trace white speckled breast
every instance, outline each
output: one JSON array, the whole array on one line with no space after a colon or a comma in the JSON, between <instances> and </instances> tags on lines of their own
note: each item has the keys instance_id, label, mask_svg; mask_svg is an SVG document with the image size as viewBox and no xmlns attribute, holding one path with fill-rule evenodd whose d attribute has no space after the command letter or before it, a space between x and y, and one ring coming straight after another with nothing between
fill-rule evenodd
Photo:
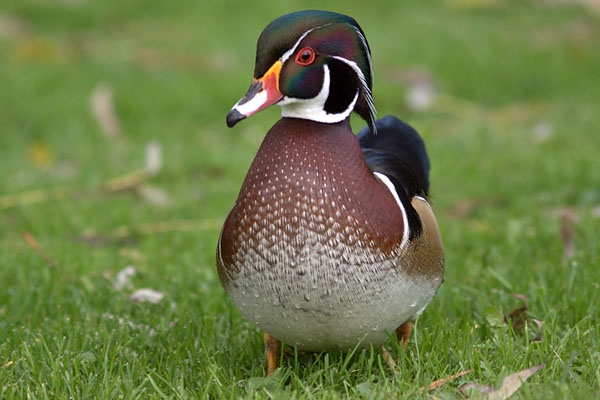
<instances>
[{"instance_id":1,"label":"white speckled breast","mask_svg":"<svg viewBox=\"0 0 600 400\"><path fill-rule=\"evenodd\" d=\"M219 275L228 294L241 313L271 335L300 349L319 350L334 348L349 349L359 344L379 344L401 324L419 314L432 298L441 282L441 273L411 262L401 240L408 234L401 210L388 189L375 178L365 165L360 148L347 123L329 125L284 118L277 123L266 136L248 173L236 202L224 225L219 243L218 266Z\"/></svg>"}]
</instances>

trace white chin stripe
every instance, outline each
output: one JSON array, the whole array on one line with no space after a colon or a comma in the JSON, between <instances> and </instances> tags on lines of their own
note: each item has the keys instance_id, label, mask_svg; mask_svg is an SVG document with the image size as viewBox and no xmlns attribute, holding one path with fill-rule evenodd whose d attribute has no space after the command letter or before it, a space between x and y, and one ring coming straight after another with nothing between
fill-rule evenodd
<instances>
[{"instance_id":1,"label":"white chin stripe","mask_svg":"<svg viewBox=\"0 0 600 400\"><path fill-rule=\"evenodd\" d=\"M279 103L282 107L282 117L297 118L311 120L318 122L329 123L336 123L345 120L352 112L357 101L359 93L358 90L353 100L346 110L341 113L336 114L332 114L325 112L324 107L329 96L330 78L330 69L324 64L324 75L323 84L320 92L316 97L309 99L300 99L285 97Z\"/></svg>"},{"instance_id":2,"label":"white chin stripe","mask_svg":"<svg viewBox=\"0 0 600 400\"><path fill-rule=\"evenodd\" d=\"M410 235L410 228L408 222L407 215L404 207L396 191L395 187L389 178L385 175L379 172L372 172L389 190L396 201L401 212L404 224L404 228L403 235L400 248L404 249L408 243Z\"/></svg>"}]
</instances>

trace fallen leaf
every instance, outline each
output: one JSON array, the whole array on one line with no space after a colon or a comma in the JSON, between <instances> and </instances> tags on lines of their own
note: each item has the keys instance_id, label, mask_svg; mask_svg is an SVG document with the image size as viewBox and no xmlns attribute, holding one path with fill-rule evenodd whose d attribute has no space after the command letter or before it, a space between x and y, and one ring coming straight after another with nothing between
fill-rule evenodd
<instances>
[{"instance_id":1,"label":"fallen leaf","mask_svg":"<svg viewBox=\"0 0 600 400\"><path fill-rule=\"evenodd\" d=\"M518 391L522 384L545 365L544 363L507 376L503 379L500 388L496 389L489 386L473 382L464 385L461 390L464 394L469 390L475 390L483 394L487 395L487 400L505 400Z\"/></svg>"},{"instance_id":2,"label":"fallen leaf","mask_svg":"<svg viewBox=\"0 0 600 400\"><path fill-rule=\"evenodd\" d=\"M146 166L145 164L146 170L149 174L154 175L161 171L162 165L162 146L157 141L152 141L147 144L146 149L145 158Z\"/></svg>"},{"instance_id":3,"label":"fallen leaf","mask_svg":"<svg viewBox=\"0 0 600 400\"><path fill-rule=\"evenodd\" d=\"M113 284L116 290L120 291L131 284L131 279L136 273L135 267L130 265L119 271L116 276L115 280Z\"/></svg>"},{"instance_id":4,"label":"fallen leaf","mask_svg":"<svg viewBox=\"0 0 600 400\"><path fill-rule=\"evenodd\" d=\"M522 327L525 323L525 317L528 310L528 300L526 296L521 294L513 294L513 297L519 298L523 301L523 305L510 311L508 315L504 317L504 323L511 323L514 329L518 329Z\"/></svg>"},{"instance_id":5,"label":"fallen leaf","mask_svg":"<svg viewBox=\"0 0 600 400\"><path fill-rule=\"evenodd\" d=\"M113 90L105 84L98 84L92 92L90 99L90 105L92 114L101 128L101 132L107 137L112 138L117 137L120 133L121 129L119 120L114 107L113 94Z\"/></svg>"},{"instance_id":6,"label":"fallen leaf","mask_svg":"<svg viewBox=\"0 0 600 400\"><path fill-rule=\"evenodd\" d=\"M167 192L162 189L152 185L145 183L140 185L135 188L135 192L144 200L152 204L157 206L168 207L171 203L171 197Z\"/></svg>"},{"instance_id":7,"label":"fallen leaf","mask_svg":"<svg viewBox=\"0 0 600 400\"><path fill-rule=\"evenodd\" d=\"M393 372L397 372L396 368L397 364L393 358L384 346L382 346L381 349L381 354L382 358L386 363L388 365L388 369Z\"/></svg>"},{"instance_id":8,"label":"fallen leaf","mask_svg":"<svg viewBox=\"0 0 600 400\"><path fill-rule=\"evenodd\" d=\"M130 299L133 302L148 302L154 304L158 304L164 297L163 293L152 289L146 288L136 290L136 291L131 294Z\"/></svg>"},{"instance_id":9,"label":"fallen leaf","mask_svg":"<svg viewBox=\"0 0 600 400\"><path fill-rule=\"evenodd\" d=\"M451 381L469 373L473 372L473 368L469 370L463 371L435 381L430 384L427 388L427 391L430 392L442 386ZM425 389L424 387L420 389L422 394L423 393Z\"/></svg>"},{"instance_id":10,"label":"fallen leaf","mask_svg":"<svg viewBox=\"0 0 600 400\"><path fill-rule=\"evenodd\" d=\"M482 394L488 394L492 393L496 390L494 387L474 382L469 382L462 386L460 389L462 393L467 394L470 390L474 390Z\"/></svg>"},{"instance_id":11,"label":"fallen leaf","mask_svg":"<svg viewBox=\"0 0 600 400\"><path fill-rule=\"evenodd\" d=\"M543 326L542 322L536 319L532 319L532 320L536 325L538 329L534 338L529 341L531 342L540 342L542 341L543 331Z\"/></svg>"},{"instance_id":12,"label":"fallen leaf","mask_svg":"<svg viewBox=\"0 0 600 400\"><path fill-rule=\"evenodd\" d=\"M542 364L521 371L510 375L504 378L502 382L501 387L496 391L489 394L488 400L502 400L507 399L515 393L522 385L522 384L546 364Z\"/></svg>"}]
</instances>

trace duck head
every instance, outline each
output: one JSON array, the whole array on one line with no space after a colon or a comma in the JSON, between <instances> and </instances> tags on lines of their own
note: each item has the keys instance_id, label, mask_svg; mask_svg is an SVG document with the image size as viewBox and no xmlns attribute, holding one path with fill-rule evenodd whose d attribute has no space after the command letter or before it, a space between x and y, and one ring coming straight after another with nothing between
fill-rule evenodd
<instances>
[{"instance_id":1,"label":"duck head","mask_svg":"<svg viewBox=\"0 0 600 400\"><path fill-rule=\"evenodd\" d=\"M325 123L336 123L345 120L354 111L366 121L373 131L375 110L372 95L372 69L369 45L362 30L355 20L345 15L324 11L307 10L288 14L276 19L265 28L258 40L253 82L245 96L236 103L227 116L227 124L230 128L243 119L274 104L282 106L282 117L300 118Z\"/></svg>"}]
</instances>

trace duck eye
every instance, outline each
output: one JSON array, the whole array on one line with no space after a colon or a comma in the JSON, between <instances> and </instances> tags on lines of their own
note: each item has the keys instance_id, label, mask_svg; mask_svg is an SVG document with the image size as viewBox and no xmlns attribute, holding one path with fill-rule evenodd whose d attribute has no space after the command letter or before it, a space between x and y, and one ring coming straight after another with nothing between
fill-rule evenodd
<instances>
[{"instance_id":1,"label":"duck eye","mask_svg":"<svg viewBox=\"0 0 600 400\"><path fill-rule=\"evenodd\" d=\"M300 65L308 65L312 63L314 61L315 57L315 53L313 49L309 47L305 47L298 52L296 58L296 63Z\"/></svg>"}]
</instances>

